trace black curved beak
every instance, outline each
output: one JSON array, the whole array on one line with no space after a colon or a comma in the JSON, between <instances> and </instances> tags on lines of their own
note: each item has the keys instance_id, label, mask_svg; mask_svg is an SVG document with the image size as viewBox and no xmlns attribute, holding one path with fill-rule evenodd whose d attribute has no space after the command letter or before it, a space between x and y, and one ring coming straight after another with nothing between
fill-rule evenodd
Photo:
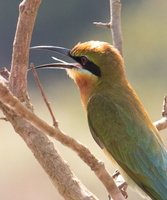
<instances>
[{"instance_id":1,"label":"black curved beak","mask_svg":"<svg viewBox=\"0 0 167 200\"><path fill-rule=\"evenodd\" d=\"M62 48L64 47L50 46L33 46L35 47L30 47L30 49L39 50L46 50L53 51L58 53L72 58L70 54L71 50L72 49ZM68 63L65 62L61 63L53 63L41 65L35 67L36 69L43 68L54 68L65 69L80 68L78 64L76 63Z\"/></svg>"},{"instance_id":2,"label":"black curved beak","mask_svg":"<svg viewBox=\"0 0 167 200\"><path fill-rule=\"evenodd\" d=\"M71 49L63 48L64 47L50 46L33 46L35 47L30 47L30 49L45 50L53 51L59 53L63 55L69 56L70 58L70 55Z\"/></svg>"}]
</instances>

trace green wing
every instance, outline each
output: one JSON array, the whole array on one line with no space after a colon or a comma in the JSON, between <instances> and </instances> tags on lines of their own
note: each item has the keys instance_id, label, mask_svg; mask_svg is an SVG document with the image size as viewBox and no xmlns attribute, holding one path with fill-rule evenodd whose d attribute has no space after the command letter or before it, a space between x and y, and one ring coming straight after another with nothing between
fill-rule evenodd
<instances>
[{"instance_id":1,"label":"green wing","mask_svg":"<svg viewBox=\"0 0 167 200\"><path fill-rule=\"evenodd\" d=\"M89 101L87 108L88 114L88 121L91 132L93 137L102 149L105 148L112 156L115 160L126 173L131 177L133 181L147 193L152 199L159 200L165 200L167 193L167 153L162 143L156 135L146 125L145 121L145 117L140 111L138 107L132 107L125 99L124 104L120 105L115 102L114 103L108 95L95 94Z\"/></svg>"}]
</instances>

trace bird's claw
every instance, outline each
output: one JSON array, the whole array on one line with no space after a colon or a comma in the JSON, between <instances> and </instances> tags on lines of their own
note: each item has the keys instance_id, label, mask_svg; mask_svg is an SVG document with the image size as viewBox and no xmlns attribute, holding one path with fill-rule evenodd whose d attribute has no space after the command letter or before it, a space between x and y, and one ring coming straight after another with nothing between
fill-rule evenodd
<instances>
[{"instance_id":1,"label":"bird's claw","mask_svg":"<svg viewBox=\"0 0 167 200\"><path fill-rule=\"evenodd\" d=\"M119 171L118 172L117 168L113 174L113 176L112 176L116 184L120 190L123 195L126 200L128 196L128 195L126 191L128 186L128 185L123 178Z\"/></svg>"},{"instance_id":2,"label":"bird's claw","mask_svg":"<svg viewBox=\"0 0 167 200\"><path fill-rule=\"evenodd\" d=\"M120 171L119 173L118 169L116 169L112 176L114 180L120 175Z\"/></svg>"},{"instance_id":3,"label":"bird's claw","mask_svg":"<svg viewBox=\"0 0 167 200\"><path fill-rule=\"evenodd\" d=\"M127 190L126 192L128 185L126 182L124 182L118 186L121 191L121 192L123 195L126 200L128 197Z\"/></svg>"}]
</instances>

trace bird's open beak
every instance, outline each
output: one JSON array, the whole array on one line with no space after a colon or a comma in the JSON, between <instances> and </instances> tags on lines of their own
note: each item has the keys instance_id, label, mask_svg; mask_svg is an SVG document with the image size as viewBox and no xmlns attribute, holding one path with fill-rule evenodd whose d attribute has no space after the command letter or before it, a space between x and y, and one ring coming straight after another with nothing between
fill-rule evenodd
<instances>
[{"instance_id":1,"label":"bird's open beak","mask_svg":"<svg viewBox=\"0 0 167 200\"><path fill-rule=\"evenodd\" d=\"M61 63L53 63L41 65L35 67L36 69L43 68L52 68L67 69L77 68L79 68L77 69L82 68L80 64L78 63L71 63L63 62ZM45 50L53 51L58 53L72 58L71 53L70 55L71 49L63 48L64 47L50 46L33 46L35 47L31 47L30 49Z\"/></svg>"}]
</instances>

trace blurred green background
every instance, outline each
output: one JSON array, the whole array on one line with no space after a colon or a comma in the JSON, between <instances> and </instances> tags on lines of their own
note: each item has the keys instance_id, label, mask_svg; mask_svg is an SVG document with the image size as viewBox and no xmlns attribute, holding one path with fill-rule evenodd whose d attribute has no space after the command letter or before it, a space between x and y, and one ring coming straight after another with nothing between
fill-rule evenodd
<instances>
[{"instance_id":1,"label":"blurred green background","mask_svg":"<svg viewBox=\"0 0 167 200\"><path fill-rule=\"evenodd\" d=\"M163 96L167 91L167 0L122 0L122 15L123 49L126 68L126 72L128 79L136 91L153 121L160 119ZM91 24L95 21L109 22L109 0L48 0L41 3L35 26L31 45L56 45L71 48L80 41L82 42L90 40L103 40L112 43L110 31L106 29L96 27ZM32 154L20 137L14 132L11 126L8 122L0 121L1 132L0 137L0 199L9 200L34 200L38 199L43 200L62 200L47 176L34 158ZM38 72L45 91L59 122L61 129L87 146L99 159L104 161L111 174L114 170L113 166L93 140L89 131L85 115L80 103L79 93L72 80L69 79L64 70L39 70ZM12 50L12 46L18 14L18 7L21 0L0 0L0 66L10 68ZM104 187L86 165L76 156L74 152L55 141L53 141L60 152L71 167L74 172L90 190L94 193L101 199L107 199L107 193ZM38 88L30 71L28 75L29 93L37 115L51 124L51 118L42 99ZM30 61L37 65L52 62L51 56L55 56L53 52L35 51L30 52ZM129 200L135 199L141 200L140 196L129 189ZM167 129L161 133L167 146Z\"/></svg>"}]
</instances>

